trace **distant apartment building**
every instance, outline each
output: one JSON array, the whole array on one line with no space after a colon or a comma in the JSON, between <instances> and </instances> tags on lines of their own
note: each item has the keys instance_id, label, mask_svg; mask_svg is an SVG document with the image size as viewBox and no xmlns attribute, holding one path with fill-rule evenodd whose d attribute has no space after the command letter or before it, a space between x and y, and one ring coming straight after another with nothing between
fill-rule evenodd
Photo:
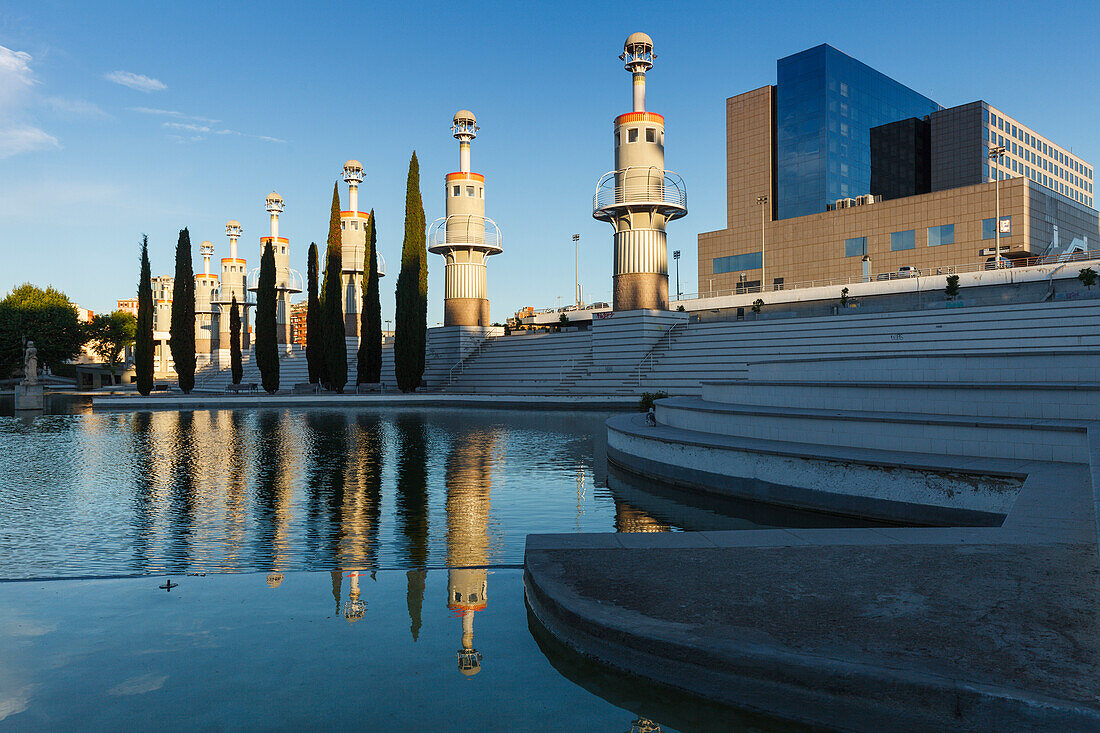
<instances>
[{"instance_id":1,"label":"distant apartment building","mask_svg":"<svg viewBox=\"0 0 1100 733\"><path fill-rule=\"evenodd\" d=\"M290 305L290 317L292 333L292 342L303 348L307 345L307 321L308 301L301 301Z\"/></svg>"},{"instance_id":2,"label":"distant apartment building","mask_svg":"<svg viewBox=\"0 0 1100 733\"><path fill-rule=\"evenodd\" d=\"M777 83L727 99L727 228L699 234L699 292L747 289L777 289L809 281L849 277L868 279L906 267L936 270L986 261L993 253L999 179L1001 256L1014 259L1086 249L1100 239L1100 223L1093 199L1093 166L982 100L948 109L830 46L822 45L777 61ZM990 161L989 148L1004 145L1002 159Z\"/></svg>"}]
</instances>

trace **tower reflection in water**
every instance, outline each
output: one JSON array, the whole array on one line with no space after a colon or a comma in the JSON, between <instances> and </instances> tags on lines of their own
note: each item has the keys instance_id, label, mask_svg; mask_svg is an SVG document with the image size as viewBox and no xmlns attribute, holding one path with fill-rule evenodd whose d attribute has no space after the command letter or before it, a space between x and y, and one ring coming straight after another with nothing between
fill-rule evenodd
<instances>
[{"instance_id":1,"label":"tower reflection in water","mask_svg":"<svg viewBox=\"0 0 1100 733\"><path fill-rule=\"evenodd\" d=\"M489 519L493 464L495 459L496 437L492 430L485 429L469 433L453 441L447 458L445 474L447 527L448 608L462 618L462 644L457 653L459 671L468 677L477 674L481 668L482 655L473 646L474 615L487 607L487 565L489 561Z\"/></svg>"}]
</instances>

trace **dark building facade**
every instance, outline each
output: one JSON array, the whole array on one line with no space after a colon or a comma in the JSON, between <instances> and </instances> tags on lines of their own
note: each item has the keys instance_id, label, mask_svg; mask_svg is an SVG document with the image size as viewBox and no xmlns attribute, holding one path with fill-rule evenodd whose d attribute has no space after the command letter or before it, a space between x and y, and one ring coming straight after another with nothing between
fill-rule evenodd
<instances>
[{"instance_id":1,"label":"dark building facade","mask_svg":"<svg viewBox=\"0 0 1100 733\"><path fill-rule=\"evenodd\" d=\"M932 190L931 173L931 125L927 119L909 118L871 128L870 133L870 193L886 200L927 193Z\"/></svg>"}]
</instances>

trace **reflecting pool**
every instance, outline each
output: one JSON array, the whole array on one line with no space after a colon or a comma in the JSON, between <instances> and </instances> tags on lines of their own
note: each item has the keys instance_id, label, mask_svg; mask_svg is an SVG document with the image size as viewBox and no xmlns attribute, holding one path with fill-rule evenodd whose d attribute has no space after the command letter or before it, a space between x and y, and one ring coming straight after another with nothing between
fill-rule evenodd
<instances>
[{"instance_id":1,"label":"reflecting pool","mask_svg":"<svg viewBox=\"0 0 1100 733\"><path fill-rule=\"evenodd\" d=\"M381 410L307 409L90 412L0 418L0 452L8 469L0 486L0 515L6 519L0 538L0 578L67 577L182 572L412 568L521 564L527 533L696 530L821 523L822 517L762 514L757 506L718 506L712 501L666 492L625 475L607 475L603 413L584 412L390 408Z\"/></svg>"}]
</instances>

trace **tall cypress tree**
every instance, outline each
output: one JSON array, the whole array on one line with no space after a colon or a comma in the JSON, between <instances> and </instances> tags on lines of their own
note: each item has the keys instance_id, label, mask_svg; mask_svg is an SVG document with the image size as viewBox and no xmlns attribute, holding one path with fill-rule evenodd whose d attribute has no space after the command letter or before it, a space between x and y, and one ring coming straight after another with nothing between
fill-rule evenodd
<instances>
[{"instance_id":1,"label":"tall cypress tree","mask_svg":"<svg viewBox=\"0 0 1100 733\"><path fill-rule=\"evenodd\" d=\"M307 291L308 295L306 321L306 354L309 382L314 385L319 382L324 371L323 356L323 335L321 327L321 308L318 295L318 251L315 243L311 243L308 251L307 274Z\"/></svg>"},{"instance_id":2,"label":"tall cypress tree","mask_svg":"<svg viewBox=\"0 0 1100 733\"><path fill-rule=\"evenodd\" d=\"M361 311L360 340L357 362L357 383L377 383L381 381L382 351L381 314L380 310L379 277L377 262L377 237L375 215L372 209L368 222L368 230L364 233L366 258L364 269L366 280Z\"/></svg>"},{"instance_id":3,"label":"tall cypress tree","mask_svg":"<svg viewBox=\"0 0 1100 733\"><path fill-rule=\"evenodd\" d=\"M176 248L169 344L173 359L180 389L186 394L190 393L194 386L194 377L196 365L195 340L195 280L193 271L191 246L188 228L180 230Z\"/></svg>"},{"instance_id":4,"label":"tall cypress tree","mask_svg":"<svg viewBox=\"0 0 1100 733\"><path fill-rule=\"evenodd\" d=\"M143 235L138 293L138 310L134 353L137 387L140 394L147 396L152 391L154 379L153 374L154 342L153 333L153 310L154 306L151 285L151 270L148 255L147 236Z\"/></svg>"},{"instance_id":5,"label":"tall cypress tree","mask_svg":"<svg viewBox=\"0 0 1100 733\"><path fill-rule=\"evenodd\" d=\"M261 261L257 288L256 329L254 357L261 374L261 381L264 390L271 394L275 393L279 386L279 362L276 329L276 313L277 303L275 265L273 246L270 239L265 245Z\"/></svg>"},{"instance_id":6,"label":"tall cypress tree","mask_svg":"<svg viewBox=\"0 0 1100 733\"><path fill-rule=\"evenodd\" d=\"M231 299L230 320L230 353L232 382L235 386L241 383L243 372L241 346L241 321L239 307L235 295Z\"/></svg>"},{"instance_id":7,"label":"tall cypress tree","mask_svg":"<svg viewBox=\"0 0 1100 733\"><path fill-rule=\"evenodd\" d=\"M419 184L419 167L415 150L410 161L407 183L405 226L401 266L396 288L395 341L395 362L398 386L404 392L414 391L421 384L425 363L427 295L427 267L424 213Z\"/></svg>"},{"instance_id":8,"label":"tall cypress tree","mask_svg":"<svg viewBox=\"0 0 1100 733\"><path fill-rule=\"evenodd\" d=\"M331 207L324 279L324 299L322 303L322 325L324 356L324 380L330 388L341 394L347 381L347 359L341 277L342 273L342 246L340 224L340 204L338 187L335 182Z\"/></svg>"}]
</instances>

